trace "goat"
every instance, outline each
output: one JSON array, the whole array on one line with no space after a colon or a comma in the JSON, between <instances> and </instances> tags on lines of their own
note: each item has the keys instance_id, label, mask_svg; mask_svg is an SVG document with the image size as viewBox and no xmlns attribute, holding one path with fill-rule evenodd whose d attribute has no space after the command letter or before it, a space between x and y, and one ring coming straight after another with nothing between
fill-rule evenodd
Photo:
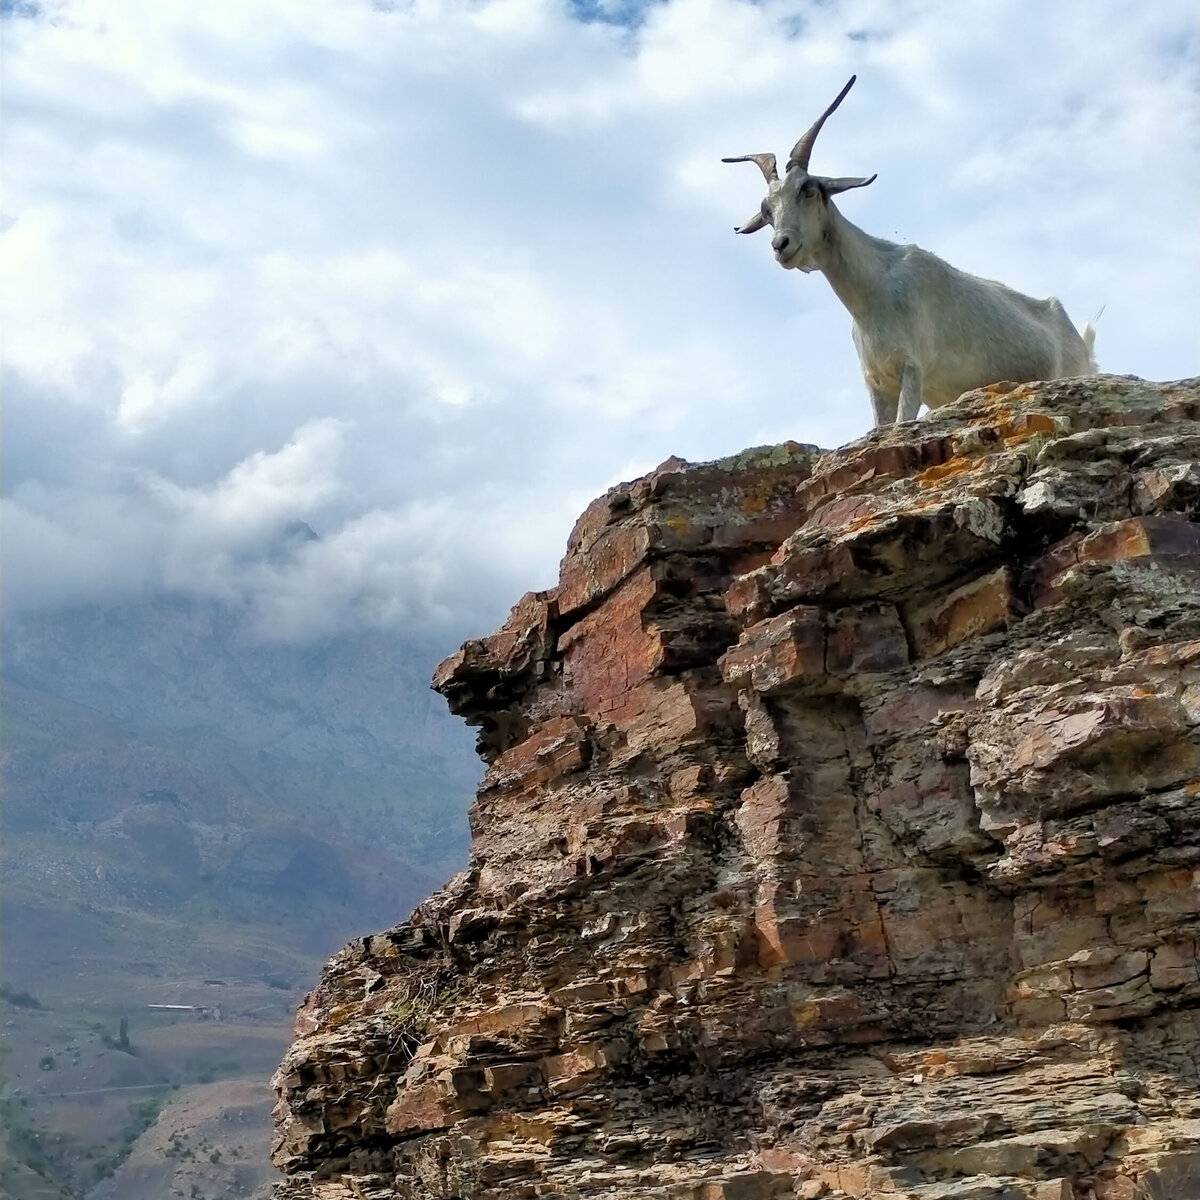
<instances>
[{"instance_id":1,"label":"goat","mask_svg":"<svg viewBox=\"0 0 1200 1200\"><path fill-rule=\"evenodd\" d=\"M837 97L792 149L783 179L779 178L774 154L743 155L723 162L755 162L767 180L768 192L758 212L734 232L748 235L770 224L775 232L771 243L777 262L786 269L822 272L854 320L853 337L873 406L876 426L915 419L923 401L931 409L950 403L965 391L1003 380L1018 382L1054 379L1095 372L1093 324L1089 323L1080 336L1058 299L1034 300L999 283L965 273L915 245L900 245L866 234L840 214L831 197L870 184L878 176L829 178L808 173L813 146L822 126L857 79L853 75Z\"/></svg>"}]
</instances>

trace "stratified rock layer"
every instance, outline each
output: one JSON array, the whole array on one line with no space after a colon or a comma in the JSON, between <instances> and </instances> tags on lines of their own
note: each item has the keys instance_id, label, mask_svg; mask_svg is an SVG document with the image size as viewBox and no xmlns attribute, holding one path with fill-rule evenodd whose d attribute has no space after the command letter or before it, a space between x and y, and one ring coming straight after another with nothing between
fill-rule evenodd
<instances>
[{"instance_id":1,"label":"stratified rock layer","mask_svg":"<svg viewBox=\"0 0 1200 1200\"><path fill-rule=\"evenodd\" d=\"M1200 1186L1200 385L1102 377L972 392L950 408L827 454L793 444L704 465L673 462L593 503L573 531L557 589L525 596L497 635L468 643L439 669L434 686L475 726L488 769L474 809L471 866L393 930L353 943L332 960L298 1015L297 1040L275 1078L281 1199L619 1197L724 1200L833 1196L979 1200L1197 1200Z\"/></svg>"}]
</instances>

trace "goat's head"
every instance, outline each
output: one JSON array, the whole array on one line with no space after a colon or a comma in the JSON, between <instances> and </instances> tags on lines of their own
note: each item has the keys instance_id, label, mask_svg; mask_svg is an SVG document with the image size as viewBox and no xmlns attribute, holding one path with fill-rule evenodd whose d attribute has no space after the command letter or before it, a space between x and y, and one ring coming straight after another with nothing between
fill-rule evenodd
<instances>
[{"instance_id":1,"label":"goat's head","mask_svg":"<svg viewBox=\"0 0 1200 1200\"><path fill-rule=\"evenodd\" d=\"M776 231L771 243L776 259L784 267L811 271L822 267L831 224L830 197L844 191L870 184L877 176L831 178L809 174L808 167L812 150L823 123L842 101L856 80L853 75L833 102L793 147L782 179L778 176L775 155L757 154L722 159L726 162L750 161L757 164L766 179L768 191L759 211L734 232L746 234L752 233L770 224Z\"/></svg>"}]
</instances>

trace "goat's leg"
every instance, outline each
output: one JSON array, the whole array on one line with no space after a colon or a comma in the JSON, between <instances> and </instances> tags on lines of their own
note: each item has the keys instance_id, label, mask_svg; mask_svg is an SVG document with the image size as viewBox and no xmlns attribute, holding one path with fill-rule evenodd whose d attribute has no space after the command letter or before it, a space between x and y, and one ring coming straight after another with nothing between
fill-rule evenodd
<instances>
[{"instance_id":1,"label":"goat's leg","mask_svg":"<svg viewBox=\"0 0 1200 1200\"><path fill-rule=\"evenodd\" d=\"M922 375L920 367L914 362L905 362L901 375L901 385L896 423L910 421L916 418L922 402Z\"/></svg>"},{"instance_id":2,"label":"goat's leg","mask_svg":"<svg viewBox=\"0 0 1200 1200\"><path fill-rule=\"evenodd\" d=\"M891 395L879 389L869 386L868 389L870 394L875 420L875 428L880 428L893 423L896 418L898 399L896 395Z\"/></svg>"}]
</instances>

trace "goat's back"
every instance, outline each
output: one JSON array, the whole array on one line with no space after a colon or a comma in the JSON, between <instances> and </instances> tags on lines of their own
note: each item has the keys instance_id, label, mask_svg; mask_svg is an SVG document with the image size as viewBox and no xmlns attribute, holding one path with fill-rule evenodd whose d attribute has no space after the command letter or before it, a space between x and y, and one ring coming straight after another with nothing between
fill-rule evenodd
<instances>
[{"instance_id":1,"label":"goat's back","mask_svg":"<svg viewBox=\"0 0 1200 1200\"><path fill-rule=\"evenodd\" d=\"M1090 349L1056 298L1038 299L1024 295L998 281L970 275L927 252L911 246L900 262L905 269L917 359L922 370L924 402L931 408L951 402L965 391L1002 380L1022 382L1090 373L1094 368Z\"/></svg>"}]
</instances>

